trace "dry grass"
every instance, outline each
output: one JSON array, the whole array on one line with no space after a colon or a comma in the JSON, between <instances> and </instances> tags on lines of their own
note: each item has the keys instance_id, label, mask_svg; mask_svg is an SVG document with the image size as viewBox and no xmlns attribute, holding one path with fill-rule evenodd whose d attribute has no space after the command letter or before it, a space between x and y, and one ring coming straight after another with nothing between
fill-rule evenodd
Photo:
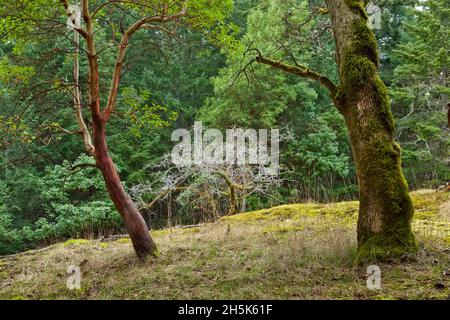
<instances>
[{"instance_id":1,"label":"dry grass","mask_svg":"<svg viewBox=\"0 0 450 320\"><path fill-rule=\"evenodd\" d=\"M422 191L414 194L417 213L413 226L422 245L417 261L379 265L382 271L382 290L372 291L366 288L366 266L355 266L357 203L351 202L325 205L305 204L279 207L231 217L199 228L164 230L153 233L162 253L161 258L140 262L134 257L129 238L110 243L74 240L52 246L48 250L0 260L0 298L9 299L445 299L449 296L450 280L450 230L446 214L438 209L448 208L449 194ZM82 272L82 289L70 291L66 287L68 265L79 265Z\"/></svg>"}]
</instances>

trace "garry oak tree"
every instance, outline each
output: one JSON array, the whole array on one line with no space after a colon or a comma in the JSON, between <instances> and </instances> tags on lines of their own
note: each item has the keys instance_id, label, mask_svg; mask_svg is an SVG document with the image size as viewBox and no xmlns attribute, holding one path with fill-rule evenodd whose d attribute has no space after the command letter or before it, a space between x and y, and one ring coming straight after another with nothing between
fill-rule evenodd
<instances>
[{"instance_id":1,"label":"garry oak tree","mask_svg":"<svg viewBox=\"0 0 450 320\"><path fill-rule=\"evenodd\" d=\"M376 259L383 260L397 258L415 253L419 247L411 229L411 222L414 211L407 184L402 172L401 163L401 150L394 138L394 122L386 87L378 74L379 56L375 35L368 25L368 17L365 7L368 1L358 0L325 0L326 8L320 9L320 14L329 15L336 48L335 57L340 83L336 86L331 79L298 63L292 65L265 56L258 50L256 61L295 75L317 81L327 89L336 107L345 119L349 134L359 187L360 205L358 227L358 257L359 261Z\"/></svg>"}]
</instances>

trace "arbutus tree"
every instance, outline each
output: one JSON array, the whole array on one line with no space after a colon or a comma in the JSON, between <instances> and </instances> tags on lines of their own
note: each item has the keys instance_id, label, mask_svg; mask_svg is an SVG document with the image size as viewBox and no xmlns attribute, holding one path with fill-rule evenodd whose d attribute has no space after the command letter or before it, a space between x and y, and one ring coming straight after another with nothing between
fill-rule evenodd
<instances>
[{"instance_id":1,"label":"arbutus tree","mask_svg":"<svg viewBox=\"0 0 450 320\"><path fill-rule=\"evenodd\" d=\"M47 1L39 0L13 3L2 1L0 13L5 24L0 29L2 36L6 35L13 41L27 37L27 33L42 29L49 31L60 30L66 27L61 21L64 11L69 16L68 25L75 34L73 40L75 47L74 80L72 94L74 102L74 109L79 131L73 132L60 128L63 132L80 134L83 138L86 150L95 160L96 166L101 172L104 179L106 188L117 210L123 219L125 227L129 234L136 253L139 257L158 256L158 249L149 232L147 225L135 205L126 192L110 154L107 139L107 125L114 114L125 64L127 50L134 35L141 30L151 30L174 37L177 29L182 26L199 30L221 27L221 23L229 14L233 2L217 0L174 1L170 0L149 0L123 1L119 0L97 1L81 0L79 6L66 0ZM117 49L112 75L107 78L102 76L99 58L105 49L99 50L98 31L107 26L114 35L121 33L121 39L112 47ZM78 83L79 71L79 52L84 53L88 63L87 94L87 106L90 116L86 122L81 89L83 83ZM104 82L109 82L109 91L106 95L101 89ZM60 31L59 31L59 35L68 37ZM48 37L55 36L49 32Z\"/></svg>"},{"instance_id":2,"label":"arbutus tree","mask_svg":"<svg viewBox=\"0 0 450 320\"><path fill-rule=\"evenodd\" d=\"M131 36L140 29L145 27L159 29L163 28L157 25L178 20L186 15L187 3L183 3L179 13L169 14L163 6L160 14L142 18L129 27L123 34L120 42L107 102L105 107L101 108L99 77L99 67L94 32L94 24L93 19L97 11L89 12L89 0L82 0L81 13L86 26L83 28L75 26L74 30L83 37L87 45L87 56L89 64L89 107L92 119L92 139L81 117L77 116L88 152L95 158L96 164L104 178L106 187L111 198L122 217L133 244L134 249L139 257L150 255L157 256L158 252L156 244L151 237L146 223L134 204L126 193L109 152L106 139L106 126L115 107L125 55ZM61 0L69 15L73 16L67 1ZM79 100L76 104L80 104Z\"/></svg>"},{"instance_id":3,"label":"arbutus tree","mask_svg":"<svg viewBox=\"0 0 450 320\"><path fill-rule=\"evenodd\" d=\"M291 74L316 81L327 89L334 105L345 118L352 148L353 157L355 162L359 187L360 207L358 225L358 257L360 261L378 259L382 260L398 258L416 253L418 246L416 239L411 230L411 222L414 211L407 184L402 172L401 163L401 149L394 139L394 123L386 87L378 74L379 56L375 35L368 25L368 17L365 7L368 1L358 0L325 0L326 7L317 11L322 15L329 15L336 48L335 57L340 82L337 86L330 78L299 63L292 64L265 56L260 49L252 50L257 52L256 61ZM292 58L293 54L288 52L287 56Z\"/></svg>"},{"instance_id":4,"label":"arbutus tree","mask_svg":"<svg viewBox=\"0 0 450 320\"><path fill-rule=\"evenodd\" d=\"M150 7L151 14L143 17L132 24L123 33L120 41L109 93L106 105L102 110L100 100L98 62L94 37L93 18L97 12L115 0L103 3L93 12L89 13L89 0L82 0L82 16L86 26L85 28L74 29L85 39L87 46L87 56L89 63L89 107L92 119L92 146L90 142L89 133L81 123L80 127L83 131L84 140L89 151L95 158L97 166L100 170L104 178L106 187L114 204L124 220L125 226L129 234L138 257L144 257L149 255L158 256L158 251L156 245L149 233L148 227L135 205L126 193L118 175L114 164L109 154L106 139L106 126L115 107L126 51L132 36L141 29L152 29L170 33L175 31L167 29L164 25L177 22L188 17L188 1L162 1L158 2L146 1L141 2L135 1L137 6ZM62 1L65 8L69 9L67 1Z\"/></svg>"}]
</instances>

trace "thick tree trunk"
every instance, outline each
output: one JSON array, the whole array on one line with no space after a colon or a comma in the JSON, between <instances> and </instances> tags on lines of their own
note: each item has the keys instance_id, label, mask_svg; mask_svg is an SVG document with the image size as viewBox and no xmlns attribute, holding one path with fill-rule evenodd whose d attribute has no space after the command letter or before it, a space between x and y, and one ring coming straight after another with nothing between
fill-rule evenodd
<instances>
[{"instance_id":1,"label":"thick tree trunk","mask_svg":"<svg viewBox=\"0 0 450 320\"><path fill-rule=\"evenodd\" d=\"M108 152L104 125L95 125L93 135L95 150L95 157L97 166L101 171L109 194L116 208L122 217L126 228L130 236L133 246L138 257L143 258L149 256L158 256L157 246L150 236L149 231L144 219L137 209L135 205L126 193L120 179L114 164Z\"/></svg>"},{"instance_id":2,"label":"thick tree trunk","mask_svg":"<svg viewBox=\"0 0 450 320\"><path fill-rule=\"evenodd\" d=\"M336 58L339 70L340 82L335 103L346 119L356 167L359 186L360 206L358 228L359 260L384 260L400 257L417 252L417 242L411 230L411 221L414 211L407 184L402 173L401 164L400 147L394 140L394 123L385 86L377 73L379 61L377 44L374 34L367 26L367 15L364 9L364 0L326 0L328 10L331 16L336 45Z\"/></svg>"}]
</instances>

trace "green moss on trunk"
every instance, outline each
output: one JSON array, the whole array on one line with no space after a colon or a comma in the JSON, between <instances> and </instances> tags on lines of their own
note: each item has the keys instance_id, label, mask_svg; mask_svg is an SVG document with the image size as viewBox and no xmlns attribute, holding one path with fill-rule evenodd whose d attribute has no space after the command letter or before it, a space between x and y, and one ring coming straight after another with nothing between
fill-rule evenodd
<instances>
[{"instance_id":1,"label":"green moss on trunk","mask_svg":"<svg viewBox=\"0 0 450 320\"><path fill-rule=\"evenodd\" d=\"M396 241L392 234L383 234L375 235L371 237L358 248L357 263L360 264L374 262L388 262L400 259L407 259L414 260L418 249L418 242L410 230L405 230L405 235L399 235L397 230L396 234L401 241Z\"/></svg>"},{"instance_id":2,"label":"green moss on trunk","mask_svg":"<svg viewBox=\"0 0 450 320\"><path fill-rule=\"evenodd\" d=\"M345 0L346 4L353 10L357 13L361 14L367 21L368 17L367 13L365 9L365 1L359 0Z\"/></svg>"},{"instance_id":3,"label":"green moss on trunk","mask_svg":"<svg viewBox=\"0 0 450 320\"><path fill-rule=\"evenodd\" d=\"M367 17L363 5L363 1L356 1L344 0L348 6L357 17L351 21L351 37L346 49L340 66L341 82L336 99L344 106L343 111L348 125L357 169L360 188L360 216L358 225L359 261L376 260L388 260L415 253L419 247L411 230L411 221L414 211L407 184L401 169L401 148L394 140L394 120L391 110L386 87L377 73L379 65L379 56L377 42L373 33L367 25Z\"/></svg>"}]
</instances>

